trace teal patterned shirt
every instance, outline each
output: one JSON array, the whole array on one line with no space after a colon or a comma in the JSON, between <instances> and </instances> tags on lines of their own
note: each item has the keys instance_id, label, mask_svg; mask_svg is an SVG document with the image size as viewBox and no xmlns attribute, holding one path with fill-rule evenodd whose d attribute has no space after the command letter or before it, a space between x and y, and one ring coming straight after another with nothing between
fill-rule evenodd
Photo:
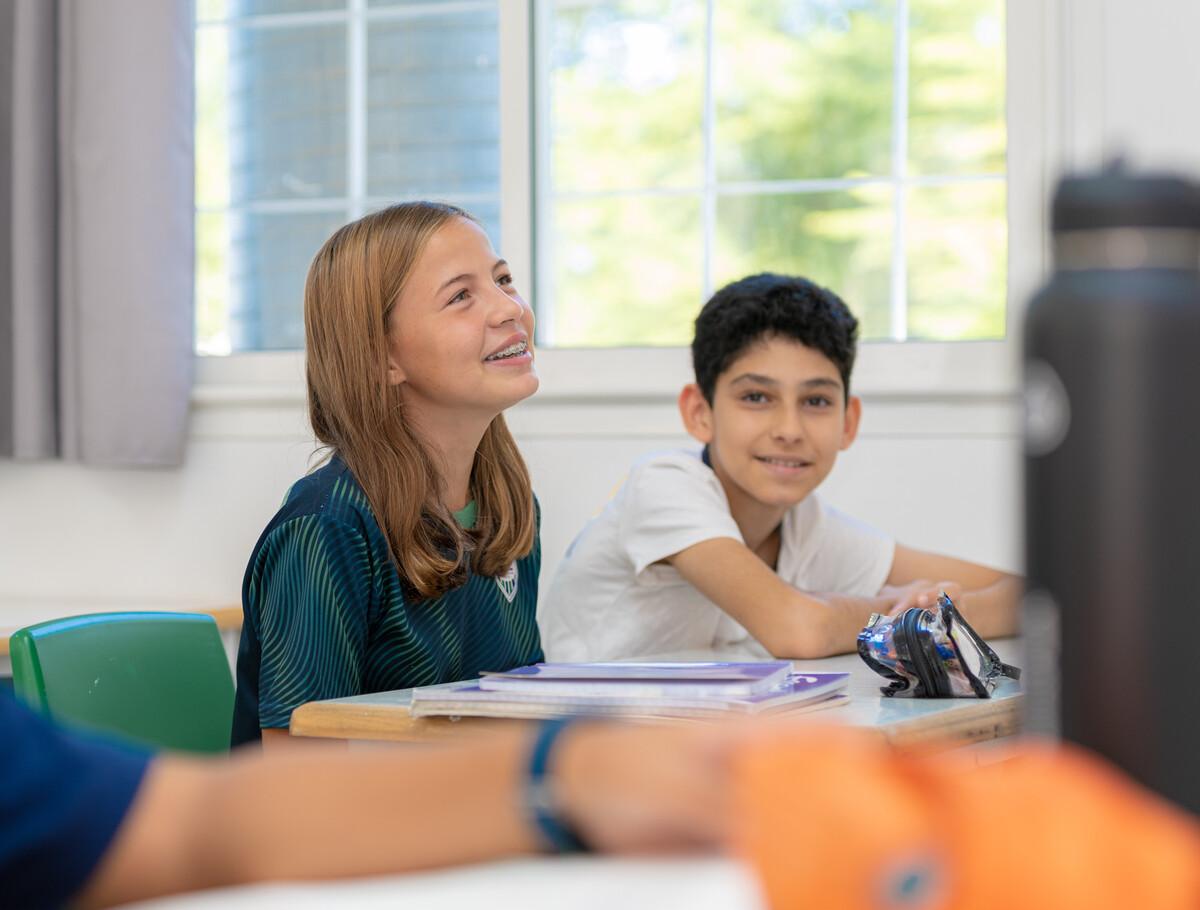
<instances>
[{"instance_id":1,"label":"teal patterned shirt","mask_svg":"<svg viewBox=\"0 0 1200 910\"><path fill-rule=\"evenodd\" d=\"M237 687L231 744L260 740L260 728L287 728L292 710L305 702L475 678L483 670L504 670L543 659L535 617L541 540L536 535L533 549L500 578L470 574L464 584L434 599L411 600L389 552L389 547L363 491L344 463L335 456L327 465L297 482L257 542L247 566L242 592L244 619L237 664Z\"/></svg>"}]
</instances>

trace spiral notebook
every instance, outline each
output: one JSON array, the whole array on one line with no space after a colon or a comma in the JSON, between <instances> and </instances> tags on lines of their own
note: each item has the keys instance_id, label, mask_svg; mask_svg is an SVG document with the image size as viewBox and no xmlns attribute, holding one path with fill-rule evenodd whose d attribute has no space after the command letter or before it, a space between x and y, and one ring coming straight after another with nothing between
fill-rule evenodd
<instances>
[{"instance_id":1,"label":"spiral notebook","mask_svg":"<svg viewBox=\"0 0 1200 910\"><path fill-rule=\"evenodd\" d=\"M483 689L480 680L470 680L452 685L413 689L411 711L414 716L463 716L529 718L534 719L570 714L588 714L637 718L711 718L735 715L790 713L837 706L849 700L843 692L848 683L849 673L789 673L781 683L765 691L749 695L696 694L682 695L637 695L606 689L603 682L596 681L593 691L586 694L557 695L530 691L502 691Z\"/></svg>"},{"instance_id":2,"label":"spiral notebook","mask_svg":"<svg viewBox=\"0 0 1200 910\"><path fill-rule=\"evenodd\" d=\"M541 663L501 672L484 673L478 682L480 690L550 696L605 695L625 695L642 697L747 696L769 691L785 682L791 669L790 661L652 661L633 662Z\"/></svg>"}]
</instances>

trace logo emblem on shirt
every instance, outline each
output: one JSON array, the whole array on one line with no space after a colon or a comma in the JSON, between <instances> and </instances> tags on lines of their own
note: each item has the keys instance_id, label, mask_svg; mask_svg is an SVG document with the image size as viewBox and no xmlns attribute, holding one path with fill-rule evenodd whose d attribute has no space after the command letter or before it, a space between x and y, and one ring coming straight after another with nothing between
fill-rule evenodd
<instances>
[{"instance_id":1,"label":"logo emblem on shirt","mask_svg":"<svg viewBox=\"0 0 1200 910\"><path fill-rule=\"evenodd\" d=\"M517 592L518 586L518 569L517 564L515 561L504 574L496 577L496 582L501 592L509 603L513 602Z\"/></svg>"}]
</instances>

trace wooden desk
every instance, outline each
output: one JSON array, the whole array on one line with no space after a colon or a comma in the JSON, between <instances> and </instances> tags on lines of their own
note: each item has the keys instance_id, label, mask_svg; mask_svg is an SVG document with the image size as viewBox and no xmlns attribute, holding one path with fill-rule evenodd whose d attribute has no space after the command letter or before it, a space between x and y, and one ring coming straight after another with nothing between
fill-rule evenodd
<instances>
[{"instance_id":1,"label":"wooden desk","mask_svg":"<svg viewBox=\"0 0 1200 910\"><path fill-rule=\"evenodd\" d=\"M199 607L192 609L180 609L166 608L165 612L188 612L203 613L213 616L220 631L225 632L240 630L243 616L241 605L224 606L203 608ZM9 638L19 627L0 627L0 658L8 658L10 654Z\"/></svg>"},{"instance_id":2,"label":"wooden desk","mask_svg":"<svg viewBox=\"0 0 1200 910\"><path fill-rule=\"evenodd\" d=\"M838 722L875 730L902 749L932 744L965 745L1012 735L1019 730L1022 697L1018 683L1004 679L991 699L901 699L881 697L879 688L886 682L874 673L855 654L815 661L795 661L797 671L850 672L848 704L798 717L823 722ZM289 730L294 736L410 742L428 742L519 721L496 719L414 718L409 711L411 690L400 690L304 704L293 712ZM1021 665L1021 644L1016 638L993 643L1004 661ZM703 655L671 655L671 659L703 659Z\"/></svg>"}]
</instances>

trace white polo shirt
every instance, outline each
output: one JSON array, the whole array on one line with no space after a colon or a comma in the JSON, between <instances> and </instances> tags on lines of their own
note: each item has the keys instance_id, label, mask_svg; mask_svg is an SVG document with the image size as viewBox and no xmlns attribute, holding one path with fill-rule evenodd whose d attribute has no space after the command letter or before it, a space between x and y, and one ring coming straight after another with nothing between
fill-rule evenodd
<instances>
[{"instance_id":1,"label":"white polo shirt","mask_svg":"<svg viewBox=\"0 0 1200 910\"><path fill-rule=\"evenodd\" d=\"M697 650L734 655L768 656L766 650L748 631L681 577L675 568L660 561L705 540L728 537L744 543L718 478L695 450L654 455L636 464L613 500L575 538L539 606L538 620L547 661L605 660ZM895 543L889 536L822 503L814 493L788 511L783 521L777 573L798 590L873 597L884 585L892 565Z\"/></svg>"}]
</instances>

